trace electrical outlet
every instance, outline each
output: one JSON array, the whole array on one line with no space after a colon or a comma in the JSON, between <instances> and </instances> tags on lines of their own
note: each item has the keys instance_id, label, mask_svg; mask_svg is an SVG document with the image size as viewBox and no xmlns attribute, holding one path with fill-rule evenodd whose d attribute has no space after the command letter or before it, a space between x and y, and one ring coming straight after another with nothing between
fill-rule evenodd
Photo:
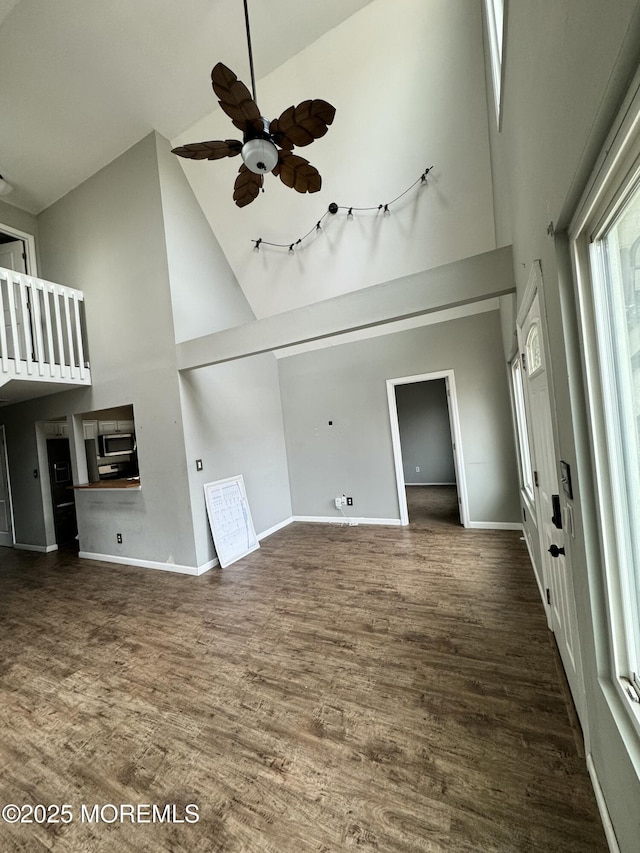
<instances>
[{"instance_id":1,"label":"electrical outlet","mask_svg":"<svg viewBox=\"0 0 640 853\"><path fill-rule=\"evenodd\" d=\"M353 498L348 496L346 499L346 505L348 506L352 506L353 504Z\"/></svg>"},{"instance_id":2,"label":"electrical outlet","mask_svg":"<svg viewBox=\"0 0 640 853\"><path fill-rule=\"evenodd\" d=\"M418 466L417 465L415 469L416 473L420 473L420 467Z\"/></svg>"},{"instance_id":3,"label":"electrical outlet","mask_svg":"<svg viewBox=\"0 0 640 853\"><path fill-rule=\"evenodd\" d=\"M335 498L335 507L338 509L340 509L342 505L342 498L339 496Z\"/></svg>"},{"instance_id":4,"label":"electrical outlet","mask_svg":"<svg viewBox=\"0 0 640 853\"><path fill-rule=\"evenodd\" d=\"M122 535L121 533L117 533L116 535L116 539L118 544L122 544L123 538L122 540Z\"/></svg>"}]
</instances>

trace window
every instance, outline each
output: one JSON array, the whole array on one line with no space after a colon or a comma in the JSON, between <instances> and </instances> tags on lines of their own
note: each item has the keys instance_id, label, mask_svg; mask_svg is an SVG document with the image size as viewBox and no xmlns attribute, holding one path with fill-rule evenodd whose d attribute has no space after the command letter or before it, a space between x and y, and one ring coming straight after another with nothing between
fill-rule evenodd
<instances>
[{"instance_id":1,"label":"window","mask_svg":"<svg viewBox=\"0 0 640 853\"><path fill-rule=\"evenodd\" d=\"M521 360L517 355L511 364L512 384L518 448L521 485L531 502L534 502L533 479L528 430L526 416Z\"/></svg>"},{"instance_id":2,"label":"window","mask_svg":"<svg viewBox=\"0 0 640 853\"><path fill-rule=\"evenodd\" d=\"M539 327L538 323L534 323L531 327L528 334L526 343L527 363L528 372L530 377L537 373L542 368L542 358Z\"/></svg>"},{"instance_id":3,"label":"window","mask_svg":"<svg viewBox=\"0 0 640 853\"><path fill-rule=\"evenodd\" d=\"M495 100L497 124L500 129L501 123L502 106L503 72L504 40L507 0L485 0L485 5L492 76Z\"/></svg>"},{"instance_id":4,"label":"window","mask_svg":"<svg viewBox=\"0 0 640 853\"><path fill-rule=\"evenodd\" d=\"M611 496L614 513L615 539L621 567L622 619L630 648L630 666L637 674L640 657L640 390L640 293L636 286L631 249L640 235L640 189L638 185L630 187L612 221L591 243L591 257L597 346L599 356L607 450L607 461L612 483Z\"/></svg>"},{"instance_id":5,"label":"window","mask_svg":"<svg viewBox=\"0 0 640 853\"><path fill-rule=\"evenodd\" d=\"M640 512L640 77L621 117L609 137L590 188L580 205L570 233L577 285L592 458L597 517L598 543L587 544L587 555L591 565L605 580L610 670L609 679L626 699L626 705L640 733Z\"/></svg>"}]
</instances>

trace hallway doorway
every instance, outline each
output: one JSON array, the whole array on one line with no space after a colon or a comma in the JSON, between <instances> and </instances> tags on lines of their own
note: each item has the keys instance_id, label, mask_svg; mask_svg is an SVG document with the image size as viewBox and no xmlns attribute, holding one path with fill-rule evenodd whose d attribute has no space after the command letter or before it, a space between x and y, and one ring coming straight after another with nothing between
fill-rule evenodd
<instances>
[{"instance_id":1,"label":"hallway doorway","mask_svg":"<svg viewBox=\"0 0 640 853\"><path fill-rule=\"evenodd\" d=\"M57 547L69 546L77 549L77 525L72 473L71 457L69 440L65 438L47 439L47 453L54 524Z\"/></svg>"},{"instance_id":2,"label":"hallway doorway","mask_svg":"<svg viewBox=\"0 0 640 853\"><path fill-rule=\"evenodd\" d=\"M387 380L387 389L400 519L401 525L414 524L425 526L468 526L469 519L454 375L452 370Z\"/></svg>"},{"instance_id":3,"label":"hallway doorway","mask_svg":"<svg viewBox=\"0 0 640 853\"><path fill-rule=\"evenodd\" d=\"M405 485L409 520L410 526L422 529L449 529L461 526L457 489L456 485Z\"/></svg>"}]
</instances>

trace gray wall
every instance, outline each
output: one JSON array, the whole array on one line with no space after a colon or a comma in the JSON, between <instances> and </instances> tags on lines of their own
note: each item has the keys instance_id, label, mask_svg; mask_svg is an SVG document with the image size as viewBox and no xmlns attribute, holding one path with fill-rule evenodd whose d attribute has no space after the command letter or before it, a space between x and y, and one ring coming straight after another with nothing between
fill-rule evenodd
<instances>
[{"instance_id":1,"label":"gray wall","mask_svg":"<svg viewBox=\"0 0 640 853\"><path fill-rule=\"evenodd\" d=\"M141 492L75 493L82 551L195 566L195 553L177 373L155 137L153 133L38 216L42 277L84 290L93 387L54 395L4 409L14 502L16 540L25 544L47 545L40 483L32 475L39 465L36 449L35 422L119 405L134 404L142 488ZM123 533L123 545L116 544L115 531Z\"/></svg>"},{"instance_id":2,"label":"gray wall","mask_svg":"<svg viewBox=\"0 0 640 853\"><path fill-rule=\"evenodd\" d=\"M203 487L204 483L242 473L255 528L258 534L289 518L291 513L287 466L277 368L274 356L269 354L183 373L179 378L190 503L194 528L197 565L202 565L216 556L205 507ZM255 317L212 231L167 140L157 136L157 150L164 228L176 343L253 321ZM196 471L195 459L203 459L203 471Z\"/></svg>"},{"instance_id":3,"label":"gray wall","mask_svg":"<svg viewBox=\"0 0 640 853\"><path fill-rule=\"evenodd\" d=\"M354 497L352 516L371 518L400 518L392 450L386 380L448 369L455 371L471 522L518 522L519 516L517 482L508 393L502 351L499 311L475 315L449 322L283 358L279 364L293 510L295 516L337 516L333 498L343 493Z\"/></svg>"},{"instance_id":4,"label":"gray wall","mask_svg":"<svg viewBox=\"0 0 640 853\"><path fill-rule=\"evenodd\" d=\"M35 236L37 235L37 220L35 216L12 205L0 199L0 223L17 229Z\"/></svg>"},{"instance_id":5,"label":"gray wall","mask_svg":"<svg viewBox=\"0 0 640 853\"><path fill-rule=\"evenodd\" d=\"M175 155L171 154L169 142L157 134L156 140L166 248L176 342L180 342L242 324L256 318L223 253Z\"/></svg>"},{"instance_id":6,"label":"gray wall","mask_svg":"<svg viewBox=\"0 0 640 853\"><path fill-rule=\"evenodd\" d=\"M578 454L578 441L588 428L581 396L580 357L576 341L576 312L572 276L563 228L567 226L631 78L640 60L640 4L634 0L580 0L547 0L537 3L509 3L503 126L501 135L496 130L492 105L489 113L498 245L512 238L515 273L520 303L533 261L541 259L553 381L556 455L584 474L575 478L573 508L577 537L569 539L584 673L591 753L622 853L635 853L640 835L640 781L634 766L640 766L640 740L619 728L602 687L608 666L598 656L608 620L602 607L602 567L597 553L588 553L584 530L594 527L589 454ZM555 227L555 239L546 232L550 223Z\"/></svg>"},{"instance_id":7,"label":"gray wall","mask_svg":"<svg viewBox=\"0 0 640 853\"><path fill-rule=\"evenodd\" d=\"M254 526L258 535L292 516L277 363L272 353L239 360L186 372L181 377L185 438L190 480L190 486L199 565L210 559L214 554L203 494L203 484L238 474L243 475ZM203 472L196 472L195 459L203 459Z\"/></svg>"},{"instance_id":8,"label":"gray wall","mask_svg":"<svg viewBox=\"0 0 640 853\"><path fill-rule=\"evenodd\" d=\"M395 386L396 399L405 484L452 484L456 482L450 422L445 379L427 381Z\"/></svg>"}]
</instances>

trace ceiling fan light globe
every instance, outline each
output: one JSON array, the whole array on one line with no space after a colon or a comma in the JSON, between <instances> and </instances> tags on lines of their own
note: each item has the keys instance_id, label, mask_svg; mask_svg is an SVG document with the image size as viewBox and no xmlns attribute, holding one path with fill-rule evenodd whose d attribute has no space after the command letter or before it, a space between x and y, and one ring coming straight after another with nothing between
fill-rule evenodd
<instances>
[{"instance_id":1,"label":"ceiling fan light globe","mask_svg":"<svg viewBox=\"0 0 640 853\"><path fill-rule=\"evenodd\" d=\"M271 171L276 165L278 161L278 150L274 143L269 140L259 138L255 138L245 142L241 150L241 155L245 165L252 172L258 174L263 174Z\"/></svg>"}]
</instances>

